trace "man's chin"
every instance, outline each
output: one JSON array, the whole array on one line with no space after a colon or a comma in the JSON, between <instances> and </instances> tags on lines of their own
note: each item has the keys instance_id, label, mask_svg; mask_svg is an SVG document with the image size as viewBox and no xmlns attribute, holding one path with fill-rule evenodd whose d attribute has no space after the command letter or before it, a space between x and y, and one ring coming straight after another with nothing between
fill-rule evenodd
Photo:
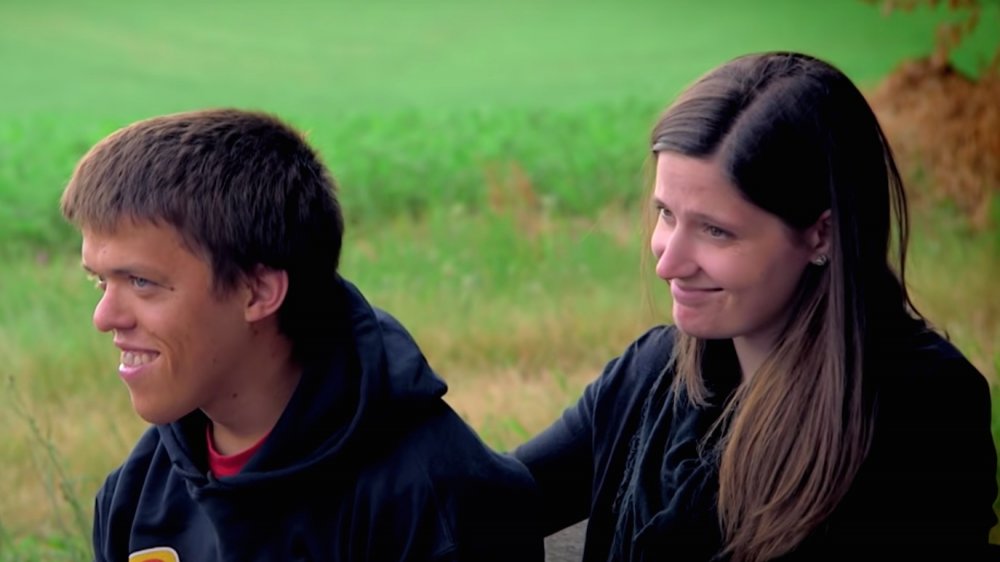
<instances>
[{"instance_id":1,"label":"man's chin","mask_svg":"<svg viewBox=\"0 0 1000 562\"><path fill-rule=\"evenodd\" d=\"M187 412L178 412L173 409L157 405L144 403L132 395L132 405L134 410L139 417L146 422L153 425L163 425L175 422L184 416Z\"/></svg>"}]
</instances>

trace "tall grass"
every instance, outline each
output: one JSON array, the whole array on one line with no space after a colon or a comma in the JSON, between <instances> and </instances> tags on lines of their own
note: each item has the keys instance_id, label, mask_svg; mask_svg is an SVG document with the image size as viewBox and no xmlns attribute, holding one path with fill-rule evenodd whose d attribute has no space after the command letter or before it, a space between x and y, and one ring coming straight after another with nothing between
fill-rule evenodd
<instances>
[{"instance_id":1,"label":"tall grass","mask_svg":"<svg viewBox=\"0 0 1000 562\"><path fill-rule=\"evenodd\" d=\"M417 219L433 210L481 212L517 205L542 208L563 215L593 217L607 206L622 206L636 199L636 178L644 157L645 133L658 109L655 104L634 102L596 105L573 112L519 108L458 112L383 112L316 121L290 119L302 129L333 171L351 225L373 224L403 216ZM0 151L0 248L31 246L46 251L75 251L76 236L58 214L58 197L75 163L89 146L124 123L67 123L59 117L38 117L13 122L0 119L0 146L11 147ZM531 200L516 201L518 189Z\"/></svg>"},{"instance_id":2,"label":"tall grass","mask_svg":"<svg viewBox=\"0 0 1000 562\"><path fill-rule=\"evenodd\" d=\"M349 237L344 256L344 274L357 283L374 304L393 312L414 334L431 362L452 386L446 399L497 448L511 448L552 421L606 362L651 323L669 320L665 290L647 273L639 271L639 252L645 251L639 236L637 212L608 212L592 220L536 216L537 230L520 227L515 213L470 216L456 213L432 213L419 221L403 218L372 228L356 228ZM11 262L13 275L4 275L3 293L19 297L0 301L5 322L0 340L8 371L26 405L12 410L9 396L0 397L0 423L13 437L0 442L0 459L9 489L0 500L0 520L14 536L65 537L53 513L73 514L73 507L46 490L60 480L51 469L39 470L44 443L54 443L81 498L90 498L106 472L122 459L144 426L134 415L113 369L115 354L108 337L95 332L86 320L97 295L71 257L40 265L28 259ZM920 224L911 255L911 283L919 306L937 323L988 377L998 380L1000 315L989 303L996 299L995 232L970 232L952 210L918 209L915 221ZM954 291L954 277L961 277L968 290ZM648 289L655 298L652 309L643 296ZM24 422L28 411L35 426Z\"/></svg>"}]
</instances>

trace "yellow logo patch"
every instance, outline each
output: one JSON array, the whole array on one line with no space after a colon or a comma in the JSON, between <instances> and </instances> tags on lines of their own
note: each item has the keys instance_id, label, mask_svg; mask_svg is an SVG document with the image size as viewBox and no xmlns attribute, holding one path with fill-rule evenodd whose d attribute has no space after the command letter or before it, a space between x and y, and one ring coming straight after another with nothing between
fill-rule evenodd
<instances>
[{"instance_id":1,"label":"yellow logo patch","mask_svg":"<svg viewBox=\"0 0 1000 562\"><path fill-rule=\"evenodd\" d=\"M140 550L129 555L128 562L180 562L179 556L175 550L169 547L155 547L155 548Z\"/></svg>"}]
</instances>

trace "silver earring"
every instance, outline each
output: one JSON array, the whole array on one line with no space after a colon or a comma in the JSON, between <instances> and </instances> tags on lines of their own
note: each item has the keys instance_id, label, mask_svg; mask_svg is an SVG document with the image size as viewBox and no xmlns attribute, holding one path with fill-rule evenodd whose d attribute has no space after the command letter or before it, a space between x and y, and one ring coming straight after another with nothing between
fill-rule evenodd
<instances>
[{"instance_id":1,"label":"silver earring","mask_svg":"<svg viewBox=\"0 0 1000 562\"><path fill-rule=\"evenodd\" d=\"M818 266L822 266L826 265L829 259L827 255L823 254L820 254L812 260L811 259L812 263Z\"/></svg>"}]
</instances>

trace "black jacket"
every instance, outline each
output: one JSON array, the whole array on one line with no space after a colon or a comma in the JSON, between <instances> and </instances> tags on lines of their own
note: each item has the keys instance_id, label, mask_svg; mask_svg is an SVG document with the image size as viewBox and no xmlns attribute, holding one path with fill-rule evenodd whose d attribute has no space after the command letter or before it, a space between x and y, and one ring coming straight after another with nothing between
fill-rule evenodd
<instances>
[{"instance_id":1,"label":"black jacket","mask_svg":"<svg viewBox=\"0 0 1000 562\"><path fill-rule=\"evenodd\" d=\"M717 556L723 542L715 505L718 489L717 462L699 453L699 443L722 411L722 404L739 382L739 365L730 341L710 341L703 365L705 380L715 397L707 408L692 407L684 397L673 409L672 370L666 369L675 336L674 328L658 327L642 336L608 366L556 423L514 452L530 468L543 493L545 533L550 533L588 517L584 561L705 561ZM933 332L917 328L883 340L884 353L865 374L875 384L876 418L872 448L848 492L834 512L786 560L845 560L883 554L894 560L986 560L987 536L996 519L992 506L997 490L996 454L990 428L990 394L984 377L950 344Z\"/></svg>"},{"instance_id":2,"label":"black jacket","mask_svg":"<svg viewBox=\"0 0 1000 562\"><path fill-rule=\"evenodd\" d=\"M197 411L172 424L153 427L145 433L125 463L108 477L97 497L94 536L96 561L126 561L131 553L163 547L173 549L181 562L241 561L541 561L543 539L532 518L537 497L528 471L515 459L491 451L442 399L446 389L404 328L387 314L372 308L346 280L336 290L344 292L348 312L343 320L346 336L328 364L307 368L286 410L262 446L237 476L215 479L206 466L205 416ZM149 559L173 560L168 554L153 556Z\"/></svg>"}]
</instances>

